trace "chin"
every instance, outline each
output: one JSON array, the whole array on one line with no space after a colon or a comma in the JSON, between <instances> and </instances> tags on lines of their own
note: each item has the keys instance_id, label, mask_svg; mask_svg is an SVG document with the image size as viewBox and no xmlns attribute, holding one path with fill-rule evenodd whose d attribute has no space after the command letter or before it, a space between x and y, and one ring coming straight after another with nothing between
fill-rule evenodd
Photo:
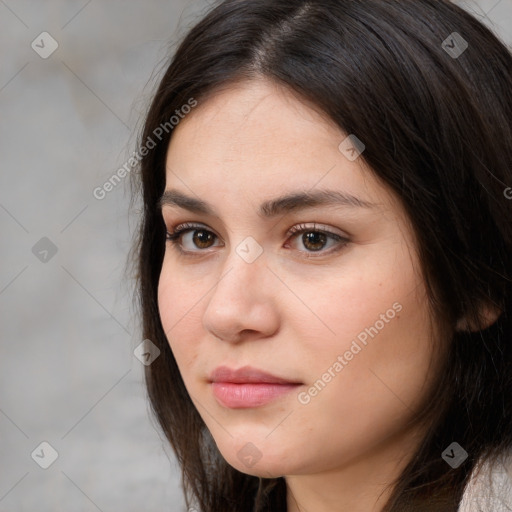
<instances>
[{"instance_id":1,"label":"chin","mask_svg":"<svg viewBox=\"0 0 512 512\"><path fill-rule=\"evenodd\" d=\"M288 472L284 470L283 465L278 463L274 464L265 464L261 461L253 466L251 467L241 464L239 460L227 460L228 464L240 472L251 476L265 478L277 478L282 477Z\"/></svg>"},{"instance_id":2,"label":"chin","mask_svg":"<svg viewBox=\"0 0 512 512\"><path fill-rule=\"evenodd\" d=\"M244 442L240 448L233 449L233 446L228 448L229 452L228 454L225 449L221 451L222 456L230 466L243 473L257 477L268 478L277 478L289 473L293 473L290 463L286 461L288 457L284 453L278 452L270 447L260 450L252 442ZM267 457L264 453L271 451Z\"/></svg>"}]
</instances>

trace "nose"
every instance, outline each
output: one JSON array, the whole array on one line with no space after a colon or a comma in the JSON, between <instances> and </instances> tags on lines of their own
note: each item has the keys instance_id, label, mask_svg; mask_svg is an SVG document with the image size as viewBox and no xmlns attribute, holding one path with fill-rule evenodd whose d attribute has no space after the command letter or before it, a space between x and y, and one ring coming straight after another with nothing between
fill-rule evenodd
<instances>
[{"instance_id":1,"label":"nose","mask_svg":"<svg viewBox=\"0 0 512 512\"><path fill-rule=\"evenodd\" d=\"M267 266L267 261L263 252L256 260L249 263L235 251L233 247L231 254L226 259L216 285L207 297L208 303L203 316L203 324L204 328L218 338L231 343L236 343L246 339L253 339L269 337L279 329L279 309L276 299L277 279Z\"/></svg>"}]
</instances>

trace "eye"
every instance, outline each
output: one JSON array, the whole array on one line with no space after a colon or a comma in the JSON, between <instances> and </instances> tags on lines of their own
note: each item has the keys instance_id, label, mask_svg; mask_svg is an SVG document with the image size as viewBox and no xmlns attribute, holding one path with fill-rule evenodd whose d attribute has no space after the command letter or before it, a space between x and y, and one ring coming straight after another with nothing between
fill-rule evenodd
<instances>
[{"instance_id":1,"label":"eye","mask_svg":"<svg viewBox=\"0 0 512 512\"><path fill-rule=\"evenodd\" d=\"M204 249L212 248L212 242L217 236L211 231L200 225L194 224L181 224L175 228L173 232L166 234L166 240L170 241L177 250L182 253L187 253L198 252L193 248ZM186 246L187 241L190 245L187 247L183 248L184 242Z\"/></svg>"},{"instance_id":2,"label":"eye","mask_svg":"<svg viewBox=\"0 0 512 512\"><path fill-rule=\"evenodd\" d=\"M320 255L328 254L340 250L348 244L350 240L346 237L333 232L326 228L322 229L318 229L316 223L311 226L310 226L304 224L293 227L288 231L288 235L292 236L296 242L300 242L302 246L306 248L306 257L317 257L309 253L321 253ZM330 249L323 251L330 241ZM299 249L300 253L305 251ZM302 235L300 239L298 235Z\"/></svg>"},{"instance_id":3,"label":"eye","mask_svg":"<svg viewBox=\"0 0 512 512\"><path fill-rule=\"evenodd\" d=\"M305 250L300 249L296 249L299 253L304 253L306 258L316 257L313 253L328 254L340 250L348 244L350 240L346 237L333 232L328 229L318 229L316 223L311 226L303 224L291 228L286 235L301 243ZM166 233L166 240L172 243L173 247L181 254L185 255L196 256L208 249L215 247L214 242L217 237L212 231L201 225L187 223L178 225L171 233ZM327 250L322 250L329 245L331 247Z\"/></svg>"}]
</instances>

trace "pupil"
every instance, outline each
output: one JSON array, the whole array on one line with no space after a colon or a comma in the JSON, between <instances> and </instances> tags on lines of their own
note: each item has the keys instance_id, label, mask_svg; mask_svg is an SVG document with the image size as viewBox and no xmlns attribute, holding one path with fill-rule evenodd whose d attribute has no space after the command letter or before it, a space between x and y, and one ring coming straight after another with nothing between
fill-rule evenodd
<instances>
[{"instance_id":1,"label":"pupil","mask_svg":"<svg viewBox=\"0 0 512 512\"><path fill-rule=\"evenodd\" d=\"M321 249L325 243L326 239L326 235L322 233L316 232L311 232L303 234L303 240L305 247L309 248L315 251ZM310 247L312 243L313 247Z\"/></svg>"},{"instance_id":2,"label":"pupil","mask_svg":"<svg viewBox=\"0 0 512 512\"><path fill-rule=\"evenodd\" d=\"M207 232L203 230L197 230L194 235L194 243L198 246L202 246L203 244L207 245L210 240L211 242L211 236L212 234Z\"/></svg>"}]
</instances>

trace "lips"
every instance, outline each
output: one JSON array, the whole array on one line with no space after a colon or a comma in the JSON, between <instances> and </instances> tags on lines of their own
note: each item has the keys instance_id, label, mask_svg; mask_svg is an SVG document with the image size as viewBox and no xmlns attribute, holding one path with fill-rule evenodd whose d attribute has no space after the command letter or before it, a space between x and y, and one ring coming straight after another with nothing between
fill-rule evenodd
<instances>
[{"instance_id":1,"label":"lips","mask_svg":"<svg viewBox=\"0 0 512 512\"><path fill-rule=\"evenodd\" d=\"M220 366L213 371L210 377L210 382L221 382L236 383L240 384L245 383L258 383L281 384L302 384L301 382L279 377L255 368L248 366L243 367L237 370L231 369L225 366Z\"/></svg>"},{"instance_id":2,"label":"lips","mask_svg":"<svg viewBox=\"0 0 512 512\"><path fill-rule=\"evenodd\" d=\"M259 407L277 399L295 389L303 383L277 376L249 366L246 366L236 370L231 369L225 366L221 366L214 370L209 379L211 383L213 393L219 404L225 407L233 409Z\"/></svg>"}]
</instances>

